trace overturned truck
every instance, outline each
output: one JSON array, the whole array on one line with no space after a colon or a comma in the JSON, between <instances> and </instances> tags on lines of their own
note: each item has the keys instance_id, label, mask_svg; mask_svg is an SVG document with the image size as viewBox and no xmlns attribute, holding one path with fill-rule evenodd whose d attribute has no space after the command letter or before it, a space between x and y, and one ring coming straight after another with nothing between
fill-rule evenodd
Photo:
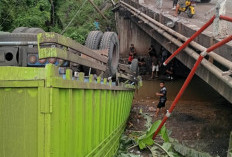
<instances>
[{"instance_id":1,"label":"overturned truck","mask_svg":"<svg viewBox=\"0 0 232 157\"><path fill-rule=\"evenodd\" d=\"M31 33L22 32L28 28L21 28L15 33L4 33L0 34L0 56L1 54L0 70L0 156L13 157L23 157L27 156L34 157L69 157L96 156L100 157L107 156L114 156L119 144L119 139L125 127L126 122L129 115L135 88L141 83L140 78L135 75L127 66L122 65L118 66L119 52L117 35L112 32L103 33L98 31L91 31L84 46L70 39L55 33L35 32Z\"/></svg>"}]
</instances>

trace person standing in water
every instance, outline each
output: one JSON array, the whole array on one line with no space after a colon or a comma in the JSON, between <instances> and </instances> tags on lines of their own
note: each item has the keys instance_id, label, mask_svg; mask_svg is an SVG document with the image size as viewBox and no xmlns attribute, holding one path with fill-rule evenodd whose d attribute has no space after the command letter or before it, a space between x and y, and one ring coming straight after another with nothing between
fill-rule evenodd
<instances>
[{"instance_id":1,"label":"person standing in water","mask_svg":"<svg viewBox=\"0 0 232 157\"><path fill-rule=\"evenodd\" d=\"M164 81L161 81L160 84L160 89L161 87L160 92L156 92L156 96L159 96L160 97L159 102L157 106L155 117L159 117L158 116L160 109L162 112L162 109L164 113L165 111L165 105L167 98L167 89L166 89Z\"/></svg>"}]
</instances>

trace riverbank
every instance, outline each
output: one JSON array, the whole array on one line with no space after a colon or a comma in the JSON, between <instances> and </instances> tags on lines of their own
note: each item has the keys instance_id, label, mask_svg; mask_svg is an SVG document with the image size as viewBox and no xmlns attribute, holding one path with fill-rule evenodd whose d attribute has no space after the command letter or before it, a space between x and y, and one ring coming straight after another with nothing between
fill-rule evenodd
<instances>
[{"instance_id":1,"label":"riverbank","mask_svg":"<svg viewBox=\"0 0 232 157\"><path fill-rule=\"evenodd\" d=\"M193 80L178 104L176 108L171 116L168 120L166 125L167 129L172 132L170 136L176 139L181 143L191 148L201 151L207 152L214 156L218 155L221 157L226 157L229 141L229 135L232 129L231 120L232 122L232 105L228 102L200 79L196 77ZM159 84L160 80L156 79L155 80L143 81L143 87L136 92L133 102L133 106L130 114L128 129L140 131L145 129L144 125L145 121L142 116L138 116L140 112L147 113L152 116L154 115L158 101L158 98L153 95L159 90ZM168 109L176 95L184 80L178 80L170 82L165 82L168 90L168 100L166 104L166 109ZM163 115L161 115L157 118L153 117L153 121L160 119L162 119Z\"/></svg>"}]
</instances>

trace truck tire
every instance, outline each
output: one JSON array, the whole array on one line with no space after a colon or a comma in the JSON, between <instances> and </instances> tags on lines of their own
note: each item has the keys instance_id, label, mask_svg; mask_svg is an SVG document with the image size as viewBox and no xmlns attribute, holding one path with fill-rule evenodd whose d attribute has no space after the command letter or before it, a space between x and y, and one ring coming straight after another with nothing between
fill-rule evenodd
<instances>
[{"instance_id":1,"label":"truck tire","mask_svg":"<svg viewBox=\"0 0 232 157\"><path fill-rule=\"evenodd\" d=\"M26 30L30 28L27 27L19 27L15 29L11 32L14 33L25 33Z\"/></svg>"},{"instance_id":2,"label":"truck tire","mask_svg":"<svg viewBox=\"0 0 232 157\"><path fill-rule=\"evenodd\" d=\"M85 42L85 46L93 50L98 50L100 45L100 44L103 34L101 31L92 31L90 32L89 32L88 36ZM89 73L89 69L91 68L84 66L83 67L83 73L84 71L85 75L88 75ZM97 74L101 73L99 70L91 69L91 74L95 74L99 75ZM85 56L85 57L89 58L86 56ZM92 60L91 58L90 60Z\"/></svg>"},{"instance_id":3,"label":"truck tire","mask_svg":"<svg viewBox=\"0 0 232 157\"><path fill-rule=\"evenodd\" d=\"M108 70L106 70L108 77L115 77L116 74L119 61L119 43L117 34L114 32L105 32L103 35L100 45L100 48L98 49L102 50L107 49L108 51L108 61L107 66L108 64Z\"/></svg>"},{"instance_id":4,"label":"truck tire","mask_svg":"<svg viewBox=\"0 0 232 157\"><path fill-rule=\"evenodd\" d=\"M26 30L25 33L34 33L32 34L44 33L45 31L43 29L39 28L30 28Z\"/></svg>"},{"instance_id":5,"label":"truck tire","mask_svg":"<svg viewBox=\"0 0 232 157\"><path fill-rule=\"evenodd\" d=\"M103 34L101 31L91 31L88 35L88 36L85 42L85 46L91 49L95 50L99 49L100 44Z\"/></svg>"},{"instance_id":6,"label":"truck tire","mask_svg":"<svg viewBox=\"0 0 232 157\"><path fill-rule=\"evenodd\" d=\"M131 63L130 68L131 72L135 75L133 76L138 76L138 69L139 71L138 66L138 59L133 59Z\"/></svg>"}]
</instances>

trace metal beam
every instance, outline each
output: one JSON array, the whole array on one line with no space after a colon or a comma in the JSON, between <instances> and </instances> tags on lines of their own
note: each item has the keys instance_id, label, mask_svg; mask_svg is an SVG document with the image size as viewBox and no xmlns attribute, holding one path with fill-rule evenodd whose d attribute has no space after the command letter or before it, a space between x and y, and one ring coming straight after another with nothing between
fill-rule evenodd
<instances>
[{"instance_id":1,"label":"metal beam","mask_svg":"<svg viewBox=\"0 0 232 157\"><path fill-rule=\"evenodd\" d=\"M96 53L90 49L82 45L71 39L58 34L53 32L49 33L44 33L38 34L37 39L38 37L38 48L40 51L40 47L43 45L50 44L56 44L70 48L76 51L86 55L90 57L95 59L104 63L107 63L108 61L108 59L106 57L102 56L101 55Z\"/></svg>"},{"instance_id":2,"label":"metal beam","mask_svg":"<svg viewBox=\"0 0 232 157\"><path fill-rule=\"evenodd\" d=\"M43 48L39 50L39 57L40 59L47 58L59 58L65 60L67 60L71 62L87 66L92 68L97 69L104 71L106 70L106 65L104 65L91 61L69 51L61 49L55 47L53 48Z\"/></svg>"}]
</instances>

